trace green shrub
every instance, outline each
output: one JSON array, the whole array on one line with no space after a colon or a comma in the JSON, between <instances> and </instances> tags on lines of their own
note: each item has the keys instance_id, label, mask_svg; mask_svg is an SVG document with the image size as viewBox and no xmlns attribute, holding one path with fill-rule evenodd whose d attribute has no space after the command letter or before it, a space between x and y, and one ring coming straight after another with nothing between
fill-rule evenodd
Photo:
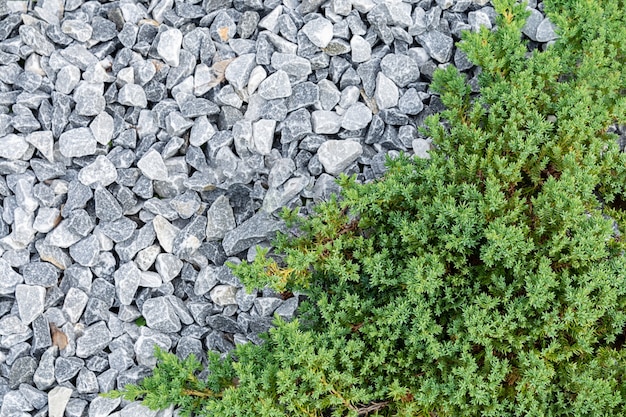
<instances>
[{"instance_id":1,"label":"green shrub","mask_svg":"<svg viewBox=\"0 0 626 417\"><path fill-rule=\"evenodd\" d=\"M341 197L318 206L316 214L304 220L295 213L284 213L302 229L299 237L280 235L275 243L279 261L262 251L255 262L233 267L249 288L270 285L278 290L304 291L309 298L298 319L288 323L278 320L262 346L240 345L226 361L210 353L210 378L205 382L196 376L200 366L193 358L181 363L171 354L159 353L160 364L141 386L127 386L123 395L129 399L141 398L153 409L175 403L190 413L207 416L485 416L623 416L626 411L626 356L624 346L626 318L626 259L624 255L626 159L607 127L626 120L626 17L624 0L545 0L545 10L559 28L560 40L543 52L528 52L519 32L528 13L512 0L495 1L498 30L466 33L460 46L481 69L479 97L473 97L465 79L452 66L435 74L432 88L439 92L447 110L429 119L425 130L438 148L427 161L403 156L389 162L385 179L363 185L343 176Z\"/></svg>"}]
</instances>

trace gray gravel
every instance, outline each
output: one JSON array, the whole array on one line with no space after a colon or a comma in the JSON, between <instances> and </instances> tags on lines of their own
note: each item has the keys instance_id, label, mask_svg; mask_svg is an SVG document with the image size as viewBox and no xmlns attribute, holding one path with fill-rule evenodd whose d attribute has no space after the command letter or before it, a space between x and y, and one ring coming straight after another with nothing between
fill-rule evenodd
<instances>
[{"instance_id":1,"label":"gray gravel","mask_svg":"<svg viewBox=\"0 0 626 417\"><path fill-rule=\"evenodd\" d=\"M105 2L74 0L0 2L0 196L0 417L90 417L173 416L174 409L152 412L137 404L97 397L99 393L142 380L155 364L154 345L183 357L210 349L225 353L241 343L262 343L259 334L270 328L272 315L294 318L301 295L285 297L263 288L248 294L224 263L254 259L257 244L268 248L273 235L286 227L275 214L283 207L300 207L303 214L340 189L334 180L341 173L356 174L359 181L370 181L383 175L385 158L403 151L427 159L431 141L416 130L425 117L442 109L441 102L428 88L434 69L451 64L464 71L475 86L478 71L454 45L462 31L495 26L495 11L485 0L304 0L181 0L124 0ZM523 30L534 48L543 48L556 38L553 24L543 15L542 6L531 1L531 17Z\"/></svg>"}]
</instances>

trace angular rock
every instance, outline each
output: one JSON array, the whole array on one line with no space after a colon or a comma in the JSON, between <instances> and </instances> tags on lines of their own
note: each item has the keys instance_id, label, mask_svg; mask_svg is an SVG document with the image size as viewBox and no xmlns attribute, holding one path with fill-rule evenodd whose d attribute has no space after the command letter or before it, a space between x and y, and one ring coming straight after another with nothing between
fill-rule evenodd
<instances>
[{"instance_id":1,"label":"angular rock","mask_svg":"<svg viewBox=\"0 0 626 417\"><path fill-rule=\"evenodd\" d=\"M144 90L140 85L134 84L126 84L118 91L118 102L123 105L128 106L132 106L140 108L144 108L147 107L147 101L146 94Z\"/></svg>"},{"instance_id":2,"label":"angular rock","mask_svg":"<svg viewBox=\"0 0 626 417\"><path fill-rule=\"evenodd\" d=\"M207 212L207 220L206 239L210 241L213 240L218 240L223 238L227 232L235 228L236 226L232 208L227 197L225 196L219 196L213 203Z\"/></svg>"},{"instance_id":3,"label":"angular rock","mask_svg":"<svg viewBox=\"0 0 626 417\"><path fill-rule=\"evenodd\" d=\"M377 106L380 110L390 108L397 106L399 98L399 90L395 83L382 72L377 74L376 88L374 96Z\"/></svg>"},{"instance_id":4,"label":"angular rock","mask_svg":"<svg viewBox=\"0 0 626 417\"><path fill-rule=\"evenodd\" d=\"M22 274L23 275L25 284L44 287L50 287L57 285L59 277L59 269L47 262L30 262L23 267Z\"/></svg>"},{"instance_id":5,"label":"angular rock","mask_svg":"<svg viewBox=\"0 0 626 417\"><path fill-rule=\"evenodd\" d=\"M114 274L116 293L121 304L125 305L129 305L134 301L134 297L140 282L141 276L141 272L134 262L126 262L120 266L120 267Z\"/></svg>"},{"instance_id":6,"label":"angular rock","mask_svg":"<svg viewBox=\"0 0 626 417\"><path fill-rule=\"evenodd\" d=\"M142 314L146 321L146 325L150 328L157 331L165 333L174 333L180 331L181 327L181 323L179 318L170 302L164 297L156 297L145 301L142 307Z\"/></svg>"},{"instance_id":7,"label":"angular rock","mask_svg":"<svg viewBox=\"0 0 626 417\"><path fill-rule=\"evenodd\" d=\"M68 158L75 157L80 157L95 154L97 143L90 129L85 127L79 127L81 128L72 129L62 133L59 139L59 149L62 155Z\"/></svg>"},{"instance_id":8,"label":"angular rock","mask_svg":"<svg viewBox=\"0 0 626 417\"><path fill-rule=\"evenodd\" d=\"M256 65L256 54L245 54L238 57L227 66L224 75L226 79L236 90L241 90L246 87L252 71Z\"/></svg>"},{"instance_id":9,"label":"angular rock","mask_svg":"<svg viewBox=\"0 0 626 417\"><path fill-rule=\"evenodd\" d=\"M76 355L80 358L87 358L99 352L106 347L107 347L112 339L111 335L104 321L100 321L92 325L85 330L82 336L78 337L76 344Z\"/></svg>"},{"instance_id":10,"label":"angular rock","mask_svg":"<svg viewBox=\"0 0 626 417\"><path fill-rule=\"evenodd\" d=\"M15 296L18 308L18 311L23 324L27 325L34 321L36 317L43 313L44 309L44 303L46 292L45 288L41 286L34 286L20 284L16 286L15 292Z\"/></svg>"},{"instance_id":11,"label":"angular rock","mask_svg":"<svg viewBox=\"0 0 626 417\"><path fill-rule=\"evenodd\" d=\"M407 86L409 84L418 80L420 75L418 64L415 60L406 55L398 54L388 54L383 57L380 64L383 74L394 82L397 86L402 88Z\"/></svg>"},{"instance_id":12,"label":"angular rock","mask_svg":"<svg viewBox=\"0 0 626 417\"><path fill-rule=\"evenodd\" d=\"M13 134L10 134L0 138L0 157L5 158L10 160L14 160L21 159L25 154L28 150L29 146L26 140L21 136Z\"/></svg>"},{"instance_id":13,"label":"angular rock","mask_svg":"<svg viewBox=\"0 0 626 417\"><path fill-rule=\"evenodd\" d=\"M303 26L301 30L316 47L325 48L329 44L333 37L333 26L331 22L324 18L320 17L310 21Z\"/></svg>"},{"instance_id":14,"label":"angular rock","mask_svg":"<svg viewBox=\"0 0 626 417\"><path fill-rule=\"evenodd\" d=\"M157 47L157 51L159 55L166 63L172 67L178 67L181 48L183 37L182 32L178 29L172 28L160 34L160 36Z\"/></svg>"},{"instance_id":15,"label":"angular rock","mask_svg":"<svg viewBox=\"0 0 626 417\"><path fill-rule=\"evenodd\" d=\"M547 42L555 40L559 38L558 34L556 32L556 27L547 17L541 21L541 22L538 26L536 31L535 38L537 42Z\"/></svg>"},{"instance_id":16,"label":"angular rock","mask_svg":"<svg viewBox=\"0 0 626 417\"><path fill-rule=\"evenodd\" d=\"M337 175L343 171L361 156L363 149L360 143L349 140L330 140L323 143L318 150L317 154L326 172L332 175Z\"/></svg>"},{"instance_id":17,"label":"angular rock","mask_svg":"<svg viewBox=\"0 0 626 417\"><path fill-rule=\"evenodd\" d=\"M89 296L84 292L77 288L70 288L65 297L62 311L66 314L69 319L71 323L77 323L80 319L88 302Z\"/></svg>"},{"instance_id":18,"label":"angular rock","mask_svg":"<svg viewBox=\"0 0 626 417\"><path fill-rule=\"evenodd\" d=\"M278 70L265 79L258 87L258 92L261 97L266 100L271 100L280 98L289 97L292 93L291 85L288 74L282 70Z\"/></svg>"},{"instance_id":19,"label":"angular rock","mask_svg":"<svg viewBox=\"0 0 626 417\"><path fill-rule=\"evenodd\" d=\"M231 256L246 250L254 245L270 238L274 233L282 228L282 222L276 220L268 213L260 211L231 231L227 232L222 242L222 245L227 255Z\"/></svg>"},{"instance_id":20,"label":"angular rock","mask_svg":"<svg viewBox=\"0 0 626 417\"><path fill-rule=\"evenodd\" d=\"M123 211L121 206L115 197L104 187L98 186L94 192L95 210L96 217L103 221L107 222L114 221L122 217Z\"/></svg>"},{"instance_id":21,"label":"angular rock","mask_svg":"<svg viewBox=\"0 0 626 417\"><path fill-rule=\"evenodd\" d=\"M152 149L145 153L141 159L137 162L137 166L146 177L152 180L160 181L164 181L168 179L168 173L167 168L160 154L156 150Z\"/></svg>"},{"instance_id":22,"label":"angular rock","mask_svg":"<svg viewBox=\"0 0 626 417\"><path fill-rule=\"evenodd\" d=\"M72 389L65 387L61 386L57 386L48 392L48 417L63 417L65 413L67 405L70 399L72 393Z\"/></svg>"},{"instance_id":23,"label":"angular rock","mask_svg":"<svg viewBox=\"0 0 626 417\"><path fill-rule=\"evenodd\" d=\"M366 127L372 119L372 113L370 109L364 104L359 101L348 108L345 112L343 116L341 125L344 129L349 130L358 130Z\"/></svg>"},{"instance_id":24,"label":"angular rock","mask_svg":"<svg viewBox=\"0 0 626 417\"><path fill-rule=\"evenodd\" d=\"M417 36L419 41L427 52L429 56L440 63L444 63L449 62L452 56L453 48L453 38L443 33L436 30L432 30L423 33Z\"/></svg>"}]
</instances>

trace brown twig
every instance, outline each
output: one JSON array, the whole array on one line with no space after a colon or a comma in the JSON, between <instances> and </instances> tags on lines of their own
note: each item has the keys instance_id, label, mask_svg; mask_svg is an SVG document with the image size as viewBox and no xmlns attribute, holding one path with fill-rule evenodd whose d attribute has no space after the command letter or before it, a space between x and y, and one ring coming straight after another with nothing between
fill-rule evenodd
<instances>
[{"instance_id":1,"label":"brown twig","mask_svg":"<svg viewBox=\"0 0 626 417\"><path fill-rule=\"evenodd\" d=\"M366 415L370 413L371 412L377 411L385 407L389 404L389 401L384 401L382 402L374 403L366 407L362 407L357 409L358 416L359 415Z\"/></svg>"}]
</instances>

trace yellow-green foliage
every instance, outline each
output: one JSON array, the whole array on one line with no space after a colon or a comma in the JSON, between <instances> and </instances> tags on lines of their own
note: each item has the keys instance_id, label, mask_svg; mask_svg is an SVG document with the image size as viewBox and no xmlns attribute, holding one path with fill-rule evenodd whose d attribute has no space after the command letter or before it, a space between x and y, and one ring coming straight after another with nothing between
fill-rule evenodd
<instances>
[{"instance_id":1,"label":"yellow-green foliage","mask_svg":"<svg viewBox=\"0 0 626 417\"><path fill-rule=\"evenodd\" d=\"M302 220L294 213L286 213L304 231L300 237L280 236L276 251L285 255L283 264L261 255L255 262L234 268L250 288L271 284L274 288L306 291L310 301L302 308L300 319L289 323L278 321L263 346L238 346L232 359L211 362L211 381L197 381L194 363L182 364L164 353L153 377L145 379L142 387L127 387L126 398L144 398L148 405L159 408L173 402L204 416L421 416L535 416L622 416L626 414L626 354L623 348L626 319L626 260L624 256L626 161L606 127L626 120L626 4L620 0L545 0L546 11L559 28L560 40L545 51L528 53L519 33L528 12L512 0L493 1L499 14L496 32L466 33L460 47L482 68L480 96L473 97L463 76L452 67L436 73L432 87L439 92L447 110L429 119L425 130L437 147L429 161L402 156L390 162L385 179L360 186L344 176L342 198L320 205L316 215Z\"/></svg>"}]
</instances>

